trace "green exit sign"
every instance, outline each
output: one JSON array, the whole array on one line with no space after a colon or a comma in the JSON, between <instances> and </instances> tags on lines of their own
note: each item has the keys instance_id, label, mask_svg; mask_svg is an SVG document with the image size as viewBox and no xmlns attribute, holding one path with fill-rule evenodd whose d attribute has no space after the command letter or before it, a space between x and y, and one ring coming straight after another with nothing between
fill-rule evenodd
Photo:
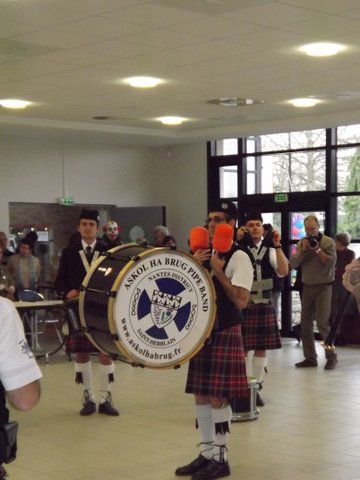
<instances>
[{"instance_id":1,"label":"green exit sign","mask_svg":"<svg viewBox=\"0 0 360 480\"><path fill-rule=\"evenodd\" d=\"M70 206L74 204L74 200L73 197L69 196L64 196L59 199L59 203L62 205L66 206Z\"/></svg>"},{"instance_id":2,"label":"green exit sign","mask_svg":"<svg viewBox=\"0 0 360 480\"><path fill-rule=\"evenodd\" d=\"M279 193L274 195L274 199L276 203L280 203L287 202L288 200L288 194L284 193Z\"/></svg>"}]
</instances>

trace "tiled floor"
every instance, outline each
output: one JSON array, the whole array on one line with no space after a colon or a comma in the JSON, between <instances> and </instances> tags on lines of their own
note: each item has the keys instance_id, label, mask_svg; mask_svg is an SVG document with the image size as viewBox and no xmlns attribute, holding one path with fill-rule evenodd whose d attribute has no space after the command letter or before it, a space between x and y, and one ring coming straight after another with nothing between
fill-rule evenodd
<instances>
[{"instance_id":1,"label":"tiled floor","mask_svg":"<svg viewBox=\"0 0 360 480\"><path fill-rule=\"evenodd\" d=\"M32 411L27 413L12 412L12 417L20 422L20 433L18 459L7 467L12 480L163 480L174 479L174 468L197 456L198 435L194 427L193 398L183 393L187 367L176 370L161 371L133 368L124 364L117 364L117 380L113 393L115 405L120 407L121 415L115 419L96 414L90 417L79 417L81 389L73 383L73 365L63 358L57 358L42 367L43 374L41 403ZM266 404L256 421L232 424L229 456L233 479L266 480L360 480L360 346L338 348L339 362L335 371L323 371L323 351L318 344L320 360L318 369L296 370L292 364L302 358L301 349L295 340L287 340L281 350L270 353L269 373L266 377L263 395Z\"/></svg>"}]
</instances>

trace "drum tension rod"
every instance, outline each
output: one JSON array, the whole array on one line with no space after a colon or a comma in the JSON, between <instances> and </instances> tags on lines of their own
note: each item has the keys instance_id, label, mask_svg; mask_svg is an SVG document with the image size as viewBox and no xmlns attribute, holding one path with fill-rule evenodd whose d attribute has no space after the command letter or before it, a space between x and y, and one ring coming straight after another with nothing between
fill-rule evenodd
<instances>
[{"instance_id":1,"label":"drum tension rod","mask_svg":"<svg viewBox=\"0 0 360 480\"><path fill-rule=\"evenodd\" d=\"M80 289L80 291L84 292L88 292L95 293L103 294L112 298L115 298L117 293L116 291L110 291L95 289L94 288L81 286Z\"/></svg>"},{"instance_id":2,"label":"drum tension rod","mask_svg":"<svg viewBox=\"0 0 360 480\"><path fill-rule=\"evenodd\" d=\"M136 255L117 255L117 252L112 252L114 253L107 251L109 252L106 252L105 258L112 260L116 260L133 261L138 261L140 258L140 256Z\"/></svg>"}]
</instances>

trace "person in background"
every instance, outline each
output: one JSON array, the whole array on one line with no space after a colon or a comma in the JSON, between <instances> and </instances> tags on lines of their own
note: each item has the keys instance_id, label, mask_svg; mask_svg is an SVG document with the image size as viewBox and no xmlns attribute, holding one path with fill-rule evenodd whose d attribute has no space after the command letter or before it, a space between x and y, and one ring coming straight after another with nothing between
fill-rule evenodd
<instances>
[{"instance_id":1,"label":"person in background","mask_svg":"<svg viewBox=\"0 0 360 480\"><path fill-rule=\"evenodd\" d=\"M99 219L97 210L83 209L80 214L78 226L80 237L77 242L70 243L62 252L58 273L54 285L57 292L66 300L76 300L79 295L80 287L85 276L102 252L106 250L106 246L97 238ZM90 359L90 353L97 353L99 361L99 378L100 396L98 409L99 413L111 416L119 416L119 411L112 406L111 384L114 380L114 363L109 355L102 352L97 352L85 335L78 332L70 337L67 346L67 352L75 354L75 383L83 385L84 391L82 401L83 405L80 411L80 416L88 416L96 413L96 402L93 387L92 365ZM78 312L77 303L74 312Z\"/></svg>"},{"instance_id":2,"label":"person in background","mask_svg":"<svg viewBox=\"0 0 360 480\"><path fill-rule=\"evenodd\" d=\"M3 256L3 248L4 247L0 246L0 296L3 297L13 300L14 298L15 289L14 282L10 274L6 265L2 264Z\"/></svg>"},{"instance_id":3,"label":"person in background","mask_svg":"<svg viewBox=\"0 0 360 480\"><path fill-rule=\"evenodd\" d=\"M164 238L161 246L166 247L176 247L176 241L174 237L169 235L165 236Z\"/></svg>"},{"instance_id":4,"label":"person in background","mask_svg":"<svg viewBox=\"0 0 360 480\"><path fill-rule=\"evenodd\" d=\"M19 242L18 253L11 256L8 262L8 270L14 281L16 292L17 293L21 290L27 289L35 291L36 290L41 268L39 260L32 254L32 240L24 239Z\"/></svg>"},{"instance_id":5,"label":"person in background","mask_svg":"<svg viewBox=\"0 0 360 480\"><path fill-rule=\"evenodd\" d=\"M11 251L7 248L8 244L8 239L5 233L6 232L0 231L0 246L2 249L3 255L1 263L6 265L9 259L9 257L13 255L13 252Z\"/></svg>"},{"instance_id":6,"label":"person in background","mask_svg":"<svg viewBox=\"0 0 360 480\"><path fill-rule=\"evenodd\" d=\"M345 306L344 303L347 296L347 292L343 284L343 276L345 272L345 267L355 259L355 252L347 247L351 244L351 238L349 234L345 232L336 234L335 241L337 259L335 266L335 280L332 286L332 299L331 306L330 325L334 322L336 317L344 307L343 315L351 316L357 313L355 302L353 297L349 297ZM346 345L346 327L345 323L352 323L344 320L343 325L340 325L338 333L335 339L336 345Z\"/></svg>"},{"instance_id":7,"label":"person in background","mask_svg":"<svg viewBox=\"0 0 360 480\"><path fill-rule=\"evenodd\" d=\"M119 227L116 221L109 221L104 228L105 232L102 237L102 240L105 245L107 250L121 245L124 244L124 240L122 238L119 234Z\"/></svg>"},{"instance_id":8,"label":"person in background","mask_svg":"<svg viewBox=\"0 0 360 480\"><path fill-rule=\"evenodd\" d=\"M266 351L281 348L281 342L275 308L272 300L273 290L273 276L283 277L288 274L288 261L282 249L280 232L269 228L267 235L264 235L263 220L260 212L248 212L246 216L244 225L237 231L238 245L249 257L254 269L254 277L249 298L249 303L244 313L244 320L242 327L245 351L247 352L246 365L248 377L255 377L261 389L264 378L264 373L267 366L267 355ZM264 401L257 391L256 406L264 406Z\"/></svg>"},{"instance_id":9,"label":"person in background","mask_svg":"<svg viewBox=\"0 0 360 480\"><path fill-rule=\"evenodd\" d=\"M155 246L162 246L164 240L164 236L165 237L170 235L169 229L167 227L160 225L161 226L156 226L153 231L154 243Z\"/></svg>"},{"instance_id":10,"label":"person in background","mask_svg":"<svg viewBox=\"0 0 360 480\"><path fill-rule=\"evenodd\" d=\"M301 267L301 278L303 289L301 303L301 337L304 356L304 360L295 364L296 368L305 368L318 367L317 356L314 339L313 322L315 317L321 338L325 342L330 328L329 322L331 307L332 286L334 279L336 256L335 241L320 232L320 224L318 218L314 215L309 215L304 220L306 236L297 242L296 251L289 261L292 268ZM333 370L337 363L337 355L334 350L325 349L326 362L324 370Z\"/></svg>"},{"instance_id":11,"label":"person in background","mask_svg":"<svg viewBox=\"0 0 360 480\"><path fill-rule=\"evenodd\" d=\"M23 240L25 240L30 246L32 252L34 255L35 250L35 246L38 239L38 236L35 230L30 230L25 236Z\"/></svg>"}]
</instances>

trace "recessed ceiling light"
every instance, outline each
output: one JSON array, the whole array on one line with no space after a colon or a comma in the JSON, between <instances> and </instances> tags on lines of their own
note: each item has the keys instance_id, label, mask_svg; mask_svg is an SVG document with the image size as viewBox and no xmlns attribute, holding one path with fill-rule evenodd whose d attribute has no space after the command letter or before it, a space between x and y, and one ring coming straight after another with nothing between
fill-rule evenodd
<instances>
[{"instance_id":1,"label":"recessed ceiling light","mask_svg":"<svg viewBox=\"0 0 360 480\"><path fill-rule=\"evenodd\" d=\"M124 82L129 85L135 88L152 88L157 86L162 83L163 83L163 80L158 78L146 76L134 76L136 77L131 77L124 79Z\"/></svg>"},{"instance_id":2,"label":"recessed ceiling light","mask_svg":"<svg viewBox=\"0 0 360 480\"><path fill-rule=\"evenodd\" d=\"M31 104L31 102L23 100L17 99L1 99L0 101L0 105L5 108L16 109L21 109L25 108Z\"/></svg>"},{"instance_id":3,"label":"recessed ceiling light","mask_svg":"<svg viewBox=\"0 0 360 480\"><path fill-rule=\"evenodd\" d=\"M320 102L318 101L320 100L313 98L297 98L295 99L289 100L289 103L293 105L295 107L304 108L313 107Z\"/></svg>"},{"instance_id":4,"label":"recessed ceiling light","mask_svg":"<svg viewBox=\"0 0 360 480\"><path fill-rule=\"evenodd\" d=\"M179 125L183 123L183 122L187 119L182 117L176 116L163 116L165 117L160 117L156 120L159 120L162 124L167 125Z\"/></svg>"},{"instance_id":5,"label":"recessed ceiling light","mask_svg":"<svg viewBox=\"0 0 360 480\"><path fill-rule=\"evenodd\" d=\"M330 42L318 42L302 45L298 50L310 56L320 57L336 55L338 53L346 49L346 46L341 44Z\"/></svg>"}]
</instances>

